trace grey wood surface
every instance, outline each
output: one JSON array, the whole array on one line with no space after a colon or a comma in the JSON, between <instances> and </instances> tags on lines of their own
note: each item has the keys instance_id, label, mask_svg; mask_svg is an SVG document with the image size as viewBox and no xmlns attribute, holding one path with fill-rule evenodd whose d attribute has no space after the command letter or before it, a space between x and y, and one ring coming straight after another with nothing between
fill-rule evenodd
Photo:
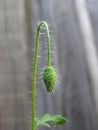
<instances>
[{"instance_id":1,"label":"grey wood surface","mask_svg":"<svg viewBox=\"0 0 98 130\"><path fill-rule=\"evenodd\" d=\"M52 56L52 63L57 69L60 74L58 74L59 77L57 87L53 93L54 94L47 94L43 85L40 78L42 70L47 64L47 59L46 57L47 53L46 49L47 47L45 37L43 34L40 40L39 56L41 56L38 60L38 68L37 91L37 107L36 116L42 117L46 113L50 113L51 115L60 114L68 118L68 123L66 126L54 128L53 125L51 129L56 130L64 129L69 130L96 130L98 129L96 112L97 113L96 107L98 104L96 105L98 99L93 98L94 96L94 91L98 90L97 86L96 89L91 84L90 73L88 73L88 69L87 62L85 56L85 50L83 44L85 40L81 32L81 28L78 20L79 20L76 4L77 0L53 0L0 0L0 130L27 130L31 129L31 94L28 92L31 91L32 70L33 64L33 59L35 40L35 32L38 21L44 20L48 22L50 27L51 35L51 49L53 53ZM97 0L86 0L87 8L87 12L90 16L91 27L92 27L95 44L97 49L97 45L98 19L97 12L98 8L98 4ZM41 127L40 129L48 130L48 128Z\"/></svg>"},{"instance_id":2,"label":"grey wood surface","mask_svg":"<svg viewBox=\"0 0 98 130\"><path fill-rule=\"evenodd\" d=\"M11 0L7 1L8 0L0 0L0 130L27 130L28 128L28 121L26 117L27 116L26 111L27 111L26 104L26 100L27 100L25 92L26 91L27 81L27 70L26 51L26 47L25 40L23 34L23 1L21 0L18 1L14 0L15 1Z\"/></svg>"}]
</instances>

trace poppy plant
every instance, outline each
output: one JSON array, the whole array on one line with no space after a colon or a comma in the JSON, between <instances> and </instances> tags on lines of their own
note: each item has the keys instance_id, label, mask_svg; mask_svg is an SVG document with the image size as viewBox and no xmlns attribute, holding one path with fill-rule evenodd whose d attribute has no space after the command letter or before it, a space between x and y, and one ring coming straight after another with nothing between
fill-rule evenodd
<instances>
[{"instance_id":1,"label":"poppy plant","mask_svg":"<svg viewBox=\"0 0 98 130\"><path fill-rule=\"evenodd\" d=\"M50 48L50 37L48 25L45 21L41 21L37 27L36 38L36 43L34 55L34 65L32 77L32 130L36 130L39 126L45 126L50 128L50 124L48 123L52 122L55 126L60 125L64 125L67 121L68 120L64 117L60 115L50 116L49 114L45 114L40 120L39 118L35 116L35 112L36 108L35 109L36 99L36 81L37 69L38 53L39 41L40 37L40 33L41 27L43 27L44 26L46 30L47 46L47 56L48 58L47 65L43 72L42 79L45 85L46 89L47 92L50 93L53 91L57 80L57 75L55 70L51 64Z\"/></svg>"}]
</instances>

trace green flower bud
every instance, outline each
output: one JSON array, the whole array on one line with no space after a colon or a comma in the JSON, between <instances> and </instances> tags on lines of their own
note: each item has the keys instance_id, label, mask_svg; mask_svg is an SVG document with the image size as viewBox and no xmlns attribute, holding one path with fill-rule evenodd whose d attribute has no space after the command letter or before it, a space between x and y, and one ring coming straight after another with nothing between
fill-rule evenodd
<instances>
[{"instance_id":1,"label":"green flower bud","mask_svg":"<svg viewBox=\"0 0 98 130\"><path fill-rule=\"evenodd\" d=\"M47 66L44 70L43 75L42 79L43 77L43 81L46 87L47 92L52 92L54 88L56 83L57 75L53 67L51 66Z\"/></svg>"}]
</instances>

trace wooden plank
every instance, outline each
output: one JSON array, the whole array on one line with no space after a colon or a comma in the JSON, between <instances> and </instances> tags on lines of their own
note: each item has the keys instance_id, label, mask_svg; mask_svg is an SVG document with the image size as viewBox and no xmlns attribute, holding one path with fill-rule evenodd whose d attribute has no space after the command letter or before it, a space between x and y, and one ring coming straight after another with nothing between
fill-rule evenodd
<instances>
[{"instance_id":1,"label":"wooden plank","mask_svg":"<svg viewBox=\"0 0 98 130\"><path fill-rule=\"evenodd\" d=\"M69 124L67 125L67 129L69 130L73 129L74 130L92 130L92 129L96 130L97 128L96 118L95 114L93 110L92 100L90 96L89 90L89 86L88 77L86 72L84 56L84 52L82 44L82 38L80 34L80 27L79 27L76 19L77 15L78 14L74 11L74 7L75 8L73 4L74 2L70 0L71 1L67 0L66 3L64 0L58 1L60 0L55 0L54 3L53 10L54 8L54 15L55 19L56 29L57 35L56 33L57 39L59 60L59 64L64 80L63 79L62 90L62 104L63 112L66 116L66 113L69 120ZM62 2L62 6L60 6L61 4Z\"/></svg>"},{"instance_id":2,"label":"wooden plank","mask_svg":"<svg viewBox=\"0 0 98 130\"><path fill-rule=\"evenodd\" d=\"M29 116L25 114L27 110L27 106L26 102L27 98L25 93L27 82L26 75L27 77L27 70L26 51L26 45L24 40L23 31L23 22L22 24L23 16L23 1L21 0L8 0L10 1L5 0L1 0L0 3L0 130L27 130L28 128L28 122L26 116Z\"/></svg>"},{"instance_id":3,"label":"wooden plank","mask_svg":"<svg viewBox=\"0 0 98 130\"><path fill-rule=\"evenodd\" d=\"M97 16L98 8L98 1L96 0L87 0L86 3L89 11L89 15L90 17L93 30L94 36L95 41L97 49L98 49L98 36L97 38L98 30L98 23L97 25L98 21L98 14Z\"/></svg>"},{"instance_id":4,"label":"wooden plank","mask_svg":"<svg viewBox=\"0 0 98 130\"><path fill-rule=\"evenodd\" d=\"M94 101L95 108L97 115L98 118L98 101L95 99L98 99L98 79L97 81L98 73L98 68L97 51L95 45L95 43L93 35L92 28L90 20L88 11L87 9L85 0L83 1L84 0L80 1L82 0L78 1L76 0L75 3L75 5L77 13L77 17L80 27L81 32L83 39L83 46L85 54L86 61L87 65L87 70L89 74L89 76L90 84L92 92L92 97L94 98L93 102Z\"/></svg>"}]
</instances>

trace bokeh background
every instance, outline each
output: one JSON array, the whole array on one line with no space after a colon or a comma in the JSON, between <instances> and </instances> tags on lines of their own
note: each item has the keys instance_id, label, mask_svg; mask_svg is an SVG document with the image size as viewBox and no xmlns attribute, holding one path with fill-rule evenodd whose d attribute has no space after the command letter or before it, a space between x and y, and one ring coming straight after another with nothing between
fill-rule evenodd
<instances>
[{"instance_id":1,"label":"bokeh background","mask_svg":"<svg viewBox=\"0 0 98 130\"><path fill-rule=\"evenodd\" d=\"M36 27L39 21L44 20L49 24L50 31L51 37L52 63L56 68L58 72L58 83L56 88L52 94L47 94L43 85L40 78L43 68L47 63L47 49L45 37L44 30L42 30L40 42L39 52L39 56L42 56L38 60L38 68L37 91L37 101L36 108L37 106L36 115L41 118L46 112L52 115L59 114L67 117L68 121L67 125L65 126L54 128L52 125L51 130L58 130L62 129L67 130L98 130L98 0L0 0L0 130L31 130L31 90L32 76L33 62L35 39ZM40 127L40 130L48 130L49 128Z\"/></svg>"}]
</instances>

